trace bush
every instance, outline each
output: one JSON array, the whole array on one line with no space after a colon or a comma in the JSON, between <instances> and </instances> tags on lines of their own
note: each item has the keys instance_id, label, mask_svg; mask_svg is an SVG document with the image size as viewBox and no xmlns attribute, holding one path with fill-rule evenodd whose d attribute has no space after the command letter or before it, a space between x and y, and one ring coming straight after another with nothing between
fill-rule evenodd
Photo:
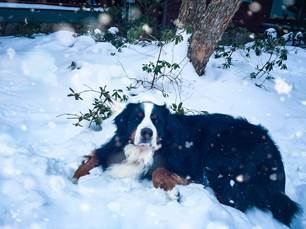
<instances>
[{"instance_id":1,"label":"bush","mask_svg":"<svg viewBox=\"0 0 306 229\"><path fill-rule=\"evenodd\" d=\"M263 53L268 54L268 58L260 65L257 65L253 72L249 75L251 79L261 80L261 83L256 82L255 85L261 87L262 87L265 81L273 78L271 75L271 71L276 67L280 69L287 69L286 63L288 51L285 44L288 44L288 40L285 39L285 37L277 37L276 31L273 29L268 29L265 33L263 38L258 38L251 42L244 45L232 44L234 45L226 46L219 45L215 51L215 58L224 58L225 61L222 65L223 68L229 68L232 64L232 56L238 49L243 51L245 57L249 58L253 58L252 55L253 54L258 57L262 56Z\"/></svg>"},{"instance_id":2,"label":"bush","mask_svg":"<svg viewBox=\"0 0 306 229\"><path fill-rule=\"evenodd\" d=\"M85 93L95 93L99 95L94 99L92 103L92 108L88 109L86 113L81 112L74 114L63 114L59 116L65 116L69 119L77 120L73 125L78 126L82 126L82 123L85 121L89 122L88 127L92 127L93 124L100 129L103 121L111 116L113 112L112 107L114 101L125 102L128 100L128 96L124 93L122 89L107 90L106 86L102 87L99 87L99 90L95 90L91 88L85 90L80 92L76 92L71 88L69 88L71 93L66 96L71 97L77 101L81 101L84 99L80 96Z\"/></svg>"}]
</instances>

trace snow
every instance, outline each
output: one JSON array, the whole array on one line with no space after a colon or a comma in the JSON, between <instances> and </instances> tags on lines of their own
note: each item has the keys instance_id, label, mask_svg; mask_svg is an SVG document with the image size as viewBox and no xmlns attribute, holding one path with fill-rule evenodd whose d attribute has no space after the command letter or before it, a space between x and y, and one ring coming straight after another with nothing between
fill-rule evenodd
<instances>
[{"instance_id":1,"label":"snow","mask_svg":"<svg viewBox=\"0 0 306 229\"><path fill-rule=\"evenodd\" d=\"M115 35L119 33L119 29L116 27L111 27L107 30L112 34Z\"/></svg>"},{"instance_id":2,"label":"snow","mask_svg":"<svg viewBox=\"0 0 306 229\"><path fill-rule=\"evenodd\" d=\"M91 174L80 179L78 185L72 184L70 178L84 156L108 140L113 134L115 128L112 123L113 116L104 122L102 131L98 132L85 127L74 127L71 121L56 115L87 110L95 94L85 95L83 103L76 102L66 96L70 86L77 91L86 89L86 85L95 88L106 85L110 89L122 88L126 93L130 93L124 88L133 82L132 78L141 78L145 75L141 70L141 64L156 60L159 49L154 45L128 45L119 52L109 43L97 43L88 36L75 36L70 31L62 31L46 35L36 35L34 39L22 37L0 37L0 44L0 228L205 228L232 229L287 228L272 218L271 214L254 209L245 214L233 208L222 205L218 202L210 189L205 189L199 184L178 187L181 197L181 202L170 200L163 190L153 188L149 181L140 182L130 178L112 178L98 168L94 169ZM233 57L234 66L229 69L221 69L222 60L211 58L204 77L198 77L185 56L187 48L186 41L175 46L171 44L166 46L161 56L169 61L181 62L184 85L181 97L185 107L190 109L224 113L247 118L250 122L265 125L281 150L287 175L286 193L304 208L306 207L306 137L305 133L306 125L306 87L305 72L306 50L290 47L287 62L288 70L274 70L271 74L276 80L266 81L265 89L256 87L247 77L256 65L256 59L249 62L236 52ZM179 95L172 89L166 99L158 92L139 88L133 92L137 96L130 97L130 101L153 101L159 104L179 102ZM306 228L306 218L302 215L295 223L294 229ZM73 70L69 67L73 61L80 67ZM123 108L123 104L116 104L117 114ZM232 185L247 178L238 176ZM186 142L183 147L192 147L193 142Z\"/></svg>"},{"instance_id":3,"label":"snow","mask_svg":"<svg viewBox=\"0 0 306 229\"><path fill-rule=\"evenodd\" d=\"M277 32L274 28L270 28L265 31L266 35L272 38L277 38Z\"/></svg>"}]
</instances>

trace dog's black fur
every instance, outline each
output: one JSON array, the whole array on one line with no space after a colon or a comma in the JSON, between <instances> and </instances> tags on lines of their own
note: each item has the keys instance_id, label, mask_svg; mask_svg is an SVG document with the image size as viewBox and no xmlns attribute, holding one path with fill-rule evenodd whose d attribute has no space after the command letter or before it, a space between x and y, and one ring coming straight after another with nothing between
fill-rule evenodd
<instances>
[{"instance_id":1,"label":"dog's black fur","mask_svg":"<svg viewBox=\"0 0 306 229\"><path fill-rule=\"evenodd\" d=\"M198 115L191 116L171 114L165 106L154 105L153 113L154 118L153 122L156 128L160 140L161 148L154 155L154 165L144 177L150 178L152 171L159 167L163 167L183 177L189 176L193 181L211 187L219 201L223 204L231 206L243 211L256 207L263 210L270 210L275 218L289 227L292 220L299 211L299 206L285 194L285 173L280 152L264 127L251 124L246 120L241 118L236 119L228 115L220 114ZM104 170L113 163L120 163L124 158L123 147L131 141L131 135L141 121L142 117L138 115L141 110L141 104L129 104L114 120L117 127L115 135L111 140L96 151L97 156Z\"/></svg>"}]
</instances>

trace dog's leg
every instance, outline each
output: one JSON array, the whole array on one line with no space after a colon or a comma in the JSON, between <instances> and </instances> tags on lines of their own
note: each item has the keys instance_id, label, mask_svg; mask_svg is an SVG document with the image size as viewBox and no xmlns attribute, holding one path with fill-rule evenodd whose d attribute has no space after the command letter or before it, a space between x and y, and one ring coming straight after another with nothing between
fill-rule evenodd
<instances>
[{"instance_id":1,"label":"dog's leg","mask_svg":"<svg viewBox=\"0 0 306 229\"><path fill-rule=\"evenodd\" d=\"M123 151L123 146L126 145L126 140L117 136L114 136L110 141L95 150L94 151L91 155L87 156L88 160L86 161L81 165L79 167L75 172L72 178L72 183L77 183L79 178L85 175L89 174L89 171L94 168L100 165L105 169L108 165L108 160L110 156Z\"/></svg>"},{"instance_id":2,"label":"dog's leg","mask_svg":"<svg viewBox=\"0 0 306 229\"><path fill-rule=\"evenodd\" d=\"M77 184L80 177L84 176L90 173L88 172L99 165L99 164L98 160L96 156L95 151L92 154L85 156L87 159L88 160L84 161L83 162L74 173L74 174L71 180L73 182L71 183Z\"/></svg>"},{"instance_id":3,"label":"dog's leg","mask_svg":"<svg viewBox=\"0 0 306 229\"><path fill-rule=\"evenodd\" d=\"M153 186L156 188L161 188L165 190L169 199L173 200L180 201L180 195L179 191L174 187L177 185L187 185L191 183L191 181L185 178L181 177L176 174L169 171L164 168L157 168L152 174L152 178Z\"/></svg>"}]
</instances>

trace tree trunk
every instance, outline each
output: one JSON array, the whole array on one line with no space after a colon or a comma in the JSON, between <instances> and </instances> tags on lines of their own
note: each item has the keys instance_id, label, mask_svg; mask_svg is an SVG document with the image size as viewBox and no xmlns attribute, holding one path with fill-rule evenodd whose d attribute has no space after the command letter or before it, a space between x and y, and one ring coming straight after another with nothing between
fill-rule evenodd
<instances>
[{"instance_id":1,"label":"tree trunk","mask_svg":"<svg viewBox=\"0 0 306 229\"><path fill-rule=\"evenodd\" d=\"M201 14L198 12L204 12L206 8L206 0L182 0L181 6L178 18L180 23L180 27L185 27L191 25L191 26L195 25L195 17Z\"/></svg>"},{"instance_id":2,"label":"tree trunk","mask_svg":"<svg viewBox=\"0 0 306 229\"><path fill-rule=\"evenodd\" d=\"M213 0L209 1L210 3L206 6L207 0L184 0L182 4L180 11L179 19L179 23L185 27L191 24L193 31L188 51L188 55L198 75L203 75L210 56L213 54L214 50L235 13L239 8L241 0Z\"/></svg>"}]
</instances>

